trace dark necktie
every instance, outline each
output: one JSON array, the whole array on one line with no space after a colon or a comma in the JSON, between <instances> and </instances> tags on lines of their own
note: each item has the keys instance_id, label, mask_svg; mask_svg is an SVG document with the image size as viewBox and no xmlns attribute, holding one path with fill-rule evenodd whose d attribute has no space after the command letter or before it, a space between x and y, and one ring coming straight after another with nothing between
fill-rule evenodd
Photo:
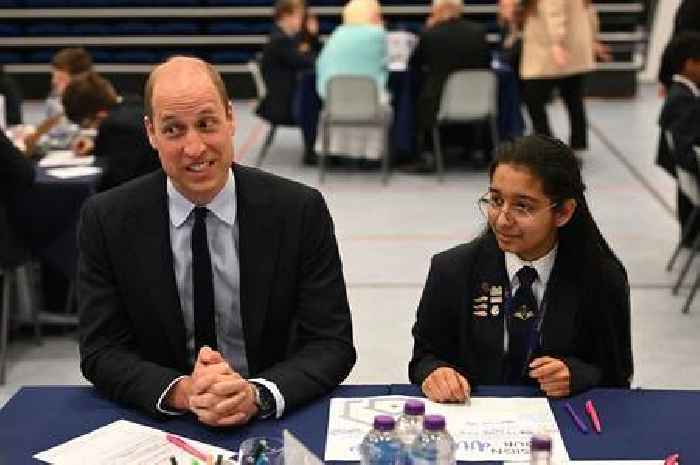
<instances>
[{"instance_id":1,"label":"dark necktie","mask_svg":"<svg viewBox=\"0 0 700 465\"><path fill-rule=\"evenodd\" d=\"M533 267L524 266L517 273L520 284L512 299L508 320L509 342L506 360L506 384L522 384L527 383L528 379L524 376L529 355L531 340L536 329L536 325L538 309L537 302L532 289L532 285L539 275Z\"/></svg>"},{"instance_id":2,"label":"dark necktie","mask_svg":"<svg viewBox=\"0 0 700 465\"><path fill-rule=\"evenodd\" d=\"M209 212L207 208L198 206L194 208L195 220L191 240L193 276L193 302L195 338L195 358L202 346L210 346L213 350L217 348L215 321L215 310L213 282L211 261L207 239L206 217Z\"/></svg>"}]
</instances>

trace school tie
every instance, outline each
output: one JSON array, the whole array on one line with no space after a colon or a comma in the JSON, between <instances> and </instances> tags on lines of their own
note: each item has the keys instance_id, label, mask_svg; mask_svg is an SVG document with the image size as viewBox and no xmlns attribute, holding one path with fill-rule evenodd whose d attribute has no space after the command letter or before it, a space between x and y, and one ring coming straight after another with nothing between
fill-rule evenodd
<instances>
[{"instance_id":1,"label":"school tie","mask_svg":"<svg viewBox=\"0 0 700 465\"><path fill-rule=\"evenodd\" d=\"M216 350L217 346L215 323L215 310L213 282L211 261L207 239L206 217L209 211L206 207L197 206L194 210L195 214L195 220L191 240L193 276L193 291L195 342L195 357L202 346L206 345Z\"/></svg>"},{"instance_id":2,"label":"school tie","mask_svg":"<svg viewBox=\"0 0 700 465\"><path fill-rule=\"evenodd\" d=\"M539 277L537 272L532 266L524 266L516 273L520 284L513 297L510 307L510 314L507 315L509 336L508 353L506 359L506 384L527 384L529 379L525 376L531 340L537 320L536 316L538 311L537 302L532 289L532 284Z\"/></svg>"}]
</instances>

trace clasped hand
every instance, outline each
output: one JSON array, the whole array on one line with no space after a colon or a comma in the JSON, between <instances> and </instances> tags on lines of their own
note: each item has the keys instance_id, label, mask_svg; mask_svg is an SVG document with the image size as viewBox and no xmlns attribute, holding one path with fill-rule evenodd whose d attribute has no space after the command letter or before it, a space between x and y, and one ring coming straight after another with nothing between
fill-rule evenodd
<instances>
[{"instance_id":1,"label":"clasped hand","mask_svg":"<svg viewBox=\"0 0 700 465\"><path fill-rule=\"evenodd\" d=\"M253 386L244 378L229 366L220 353L204 346L198 355L192 375L183 378L172 388L167 400L170 405L181 410L188 410L195 414L202 423L212 426L230 426L246 424L258 411L255 401Z\"/></svg>"}]
</instances>

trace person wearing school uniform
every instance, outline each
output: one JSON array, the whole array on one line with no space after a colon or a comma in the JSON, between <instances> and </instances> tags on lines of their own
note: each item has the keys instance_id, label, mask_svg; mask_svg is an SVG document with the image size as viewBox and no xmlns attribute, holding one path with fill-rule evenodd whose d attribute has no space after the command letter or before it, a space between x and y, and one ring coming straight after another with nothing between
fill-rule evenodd
<instances>
[{"instance_id":1,"label":"person wearing school uniform","mask_svg":"<svg viewBox=\"0 0 700 465\"><path fill-rule=\"evenodd\" d=\"M590 213L584 194L584 186L574 153L561 141L542 135L531 135L500 146L489 171L490 183L487 193L478 200L489 227L475 239L434 256L413 327L414 347L408 371L411 382L420 385L425 395L434 402L465 401L474 386L488 384L535 385L550 397L568 396L595 386L629 387L633 371L631 341L629 287L625 268L605 241Z\"/></svg>"}]
</instances>

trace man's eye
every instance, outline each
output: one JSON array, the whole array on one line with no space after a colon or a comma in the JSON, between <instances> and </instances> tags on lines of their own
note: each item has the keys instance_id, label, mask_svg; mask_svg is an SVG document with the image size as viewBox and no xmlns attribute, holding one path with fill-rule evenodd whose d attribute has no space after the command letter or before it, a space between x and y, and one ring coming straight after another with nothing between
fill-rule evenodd
<instances>
[{"instance_id":1,"label":"man's eye","mask_svg":"<svg viewBox=\"0 0 700 465\"><path fill-rule=\"evenodd\" d=\"M532 207L528 204L522 203L516 203L513 208L519 212L528 214L532 211Z\"/></svg>"},{"instance_id":2,"label":"man's eye","mask_svg":"<svg viewBox=\"0 0 700 465\"><path fill-rule=\"evenodd\" d=\"M213 118L212 118L202 120L198 123L198 127L205 130L212 130L216 128L217 127L218 121L217 120Z\"/></svg>"},{"instance_id":3,"label":"man's eye","mask_svg":"<svg viewBox=\"0 0 700 465\"><path fill-rule=\"evenodd\" d=\"M502 206L504 202L502 198L498 197L493 197L490 199L490 203L495 206L500 207Z\"/></svg>"},{"instance_id":4,"label":"man's eye","mask_svg":"<svg viewBox=\"0 0 700 465\"><path fill-rule=\"evenodd\" d=\"M162 133L168 136L176 135L179 132L179 128L175 126L166 126L161 129Z\"/></svg>"}]
</instances>

